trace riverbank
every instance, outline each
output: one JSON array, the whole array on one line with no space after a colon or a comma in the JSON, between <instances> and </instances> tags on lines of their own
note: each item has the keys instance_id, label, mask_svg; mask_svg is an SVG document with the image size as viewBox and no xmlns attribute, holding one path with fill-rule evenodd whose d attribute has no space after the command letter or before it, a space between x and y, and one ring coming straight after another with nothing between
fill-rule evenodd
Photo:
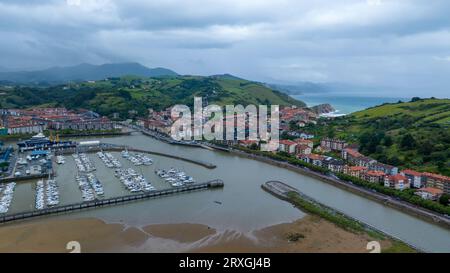
<instances>
[{"instance_id":1,"label":"riverbank","mask_svg":"<svg viewBox=\"0 0 450 273\"><path fill-rule=\"evenodd\" d=\"M120 223L106 223L98 219L83 219L40 221L4 226L0 229L0 252L70 252L65 248L68 241L77 241L81 244L81 252L200 252L204 253L217 252L226 252L230 253L243 252L263 252L284 253L288 252L301 253L329 253L333 252L344 253L365 253L369 252L366 247L371 238L365 235L351 233L335 226L335 225L316 216L308 216L302 219L289 223L283 223L256 230L249 233L242 233L231 230L220 231L208 226L190 223L149 225L142 227L127 227ZM390 250L394 245L385 239L380 241L382 250ZM299 240L292 240L292 234L301 234Z\"/></svg>"},{"instance_id":2,"label":"riverbank","mask_svg":"<svg viewBox=\"0 0 450 273\"><path fill-rule=\"evenodd\" d=\"M299 190L279 181L270 181L261 185L262 189L277 197L290 203L301 210L326 220L347 231L357 234L365 234L378 241L378 240L387 238L387 240L391 241L393 245L396 245L405 252L416 252L417 248L406 244L398 239L394 238L382 231L368 224L353 218L340 211L325 205L299 191Z\"/></svg>"},{"instance_id":3,"label":"riverbank","mask_svg":"<svg viewBox=\"0 0 450 273\"><path fill-rule=\"evenodd\" d=\"M253 159L279 167L287 169L305 175L315 178L332 185L359 195L387 206L391 207L415 217L443 227L449 229L450 229L450 218L444 216L429 210L395 198L375 191L358 186L346 181L344 181L335 176L321 173L303 166L297 166L285 161L279 161L265 156L259 155L230 147L224 147L209 143L204 142L195 146L197 147L207 149L213 149L219 151L226 152L243 157ZM144 134L146 135L160 140L162 140L152 134ZM144 129L135 127L137 128L133 128L141 131ZM321 169L320 167L310 166L319 169ZM174 144L169 142L165 143Z\"/></svg>"},{"instance_id":4,"label":"riverbank","mask_svg":"<svg viewBox=\"0 0 450 273\"><path fill-rule=\"evenodd\" d=\"M83 133L81 132L79 133L61 134L60 137L63 138L82 137L94 137L117 136L124 136L131 135L131 132L109 132L87 133Z\"/></svg>"},{"instance_id":5,"label":"riverbank","mask_svg":"<svg viewBox=\"0 0 450 273\"><path fill-rule=\"evenodd\" d=\"M339 179L333 176L324 174L311 170L306 167L297 166L283 161L279 161L263 156L249 153L244 151L231 148L228 148L227 151L233 154L247 158L253 159L279 167L288 169L304 175L310 176L332 185L359 195L382 204L396 209L403 212L431 223L436 224L445 228L450 229L450 218L441 215L426 209L414 205L407 202L396 199L390 196L379 193L353 184ZM224 148L220 147L216 150L224 151ZM208 146L212 148L215 148L213 144Z\"/></svg>"}]
</instances>

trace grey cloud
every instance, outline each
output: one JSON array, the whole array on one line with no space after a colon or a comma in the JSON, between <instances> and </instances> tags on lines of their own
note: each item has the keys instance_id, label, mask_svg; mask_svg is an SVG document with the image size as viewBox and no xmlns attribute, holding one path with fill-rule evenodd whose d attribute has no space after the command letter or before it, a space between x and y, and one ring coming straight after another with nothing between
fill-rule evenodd
<instances>
[{"instance_id":1,"label":"grey cloud","mask_svg":"<svg viewBox=\"0 0 450 273\"><path fill-rule=\"evenodd\" d=\"M450 63L450 2L445 0L426 1L418 0L381 0L381 5L372 5L377 1L355 0L331 1L322 0L314 1L282 0L277 1L237 0L200 1L154 0L150 1L80 0L80 5L68 5L65 0L21 1L2 0L0 4L0 66L10 69L46 67L57 65L71 65L84 62L97 63L124 61L137 61L149 66L165 66L185 74L204 74L231 73L254 80L294 82L299 81L337 81L395 87L400 90L432 88L428 93L438 96L448 96L446 89L449 85Z\"/></svg>"}]
</instances>

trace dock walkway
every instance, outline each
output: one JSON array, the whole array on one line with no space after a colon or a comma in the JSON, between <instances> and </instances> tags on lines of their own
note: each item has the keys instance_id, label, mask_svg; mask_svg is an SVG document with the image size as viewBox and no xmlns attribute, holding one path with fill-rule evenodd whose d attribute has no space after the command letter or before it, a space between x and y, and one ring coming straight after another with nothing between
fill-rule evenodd
<instances>
[{"instance_id":1,"label":"dock walkway","mask_svg":"<svg viewBox=\"0 0 450 273\"><path fill-rule=\"evenodd\" d=\"M165 153L135 148L123 145L119 145L104 143L99 146L91 147L85 147L81 148L81 147L62 150L56 152L57 155L64 154L70 154L78 152L91 153L102 151L112 151L119 152L125 150L134 152L150 154L165 157L171 158L184 161L198 165L202 166L209 169L213 169L217 167L216 165L198 160L179 156Z\"/></svg>"},{"instance_id":2,"label":"dock walkway","mask_svg":"<svg viewBox=\"0 0 450 273\"><path fill-rule=\"evenodd\" d=\"M219 188L224 186L223 180L217 179L206 182L170 189L147 192L143 193L97 200L66 205L53 207L40 210L31 211L8 215L0 216L0 224L5 223L48 215L54 214L67 213L73 211L99 207L115 205L123 203L151 198L171 195L179 193L197 191L212 188Z\"/></svg>"}]
</instances>

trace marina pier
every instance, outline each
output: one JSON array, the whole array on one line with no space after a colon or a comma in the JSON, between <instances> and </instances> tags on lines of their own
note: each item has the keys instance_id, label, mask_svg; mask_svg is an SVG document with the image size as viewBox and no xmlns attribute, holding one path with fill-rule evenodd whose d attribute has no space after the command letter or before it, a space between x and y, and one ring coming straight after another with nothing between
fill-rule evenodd
<instances>
[{"instance_id":1,"label":"marina pier","mask_svg":"<svg viewBox=\"0 0 450 273\"><path fill-rule=\"evenodd\" d=\"M179 193L184 193L201 190L218 188L222 188L224 185L223 180L218 179L200 183L198 183L181 187L162 190L147 192L139 194L135 194L105 199L96 200L61 206L52 207L41 210L20 213L2 216L0 216L0 223L5 223L32 218L54 214L67 213L73 211L106 206L116 205L128 202L136 201L150 198L167 196Z\"/></svg>"},{"instance_id":2,"label":"marina pier","mask_svg":"<svg viewBox=\"0 0 450 273\"><path fill-rule=\"evenodd\" d=\"M118 145L103 143L101 143L95 146L91 146L72 148L56 151L55 150L56 155L64 155L76 153L78 152L91 153L102 151L107 151L120 152L124 150L129 150L127 151L149 154L171 158L191 163L202 166L209 169L213 169L217 167L216 165L206 162L189 158L163 153L141 149L126 146L122 145Z\"/></svg>"}]
</instances>

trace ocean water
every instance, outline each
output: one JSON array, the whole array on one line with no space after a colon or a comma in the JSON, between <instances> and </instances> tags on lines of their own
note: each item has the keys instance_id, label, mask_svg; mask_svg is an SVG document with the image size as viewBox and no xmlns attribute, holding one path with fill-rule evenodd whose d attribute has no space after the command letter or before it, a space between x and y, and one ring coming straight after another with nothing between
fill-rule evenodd
<instances>
[{"instance_id":1,"label":"ocean water","mask_svg":"<svg viewBox=\"0 0 450 273\"><path fill-rule=\"evenodd\" d=\"M352 95L346 94L324 93L320 93L318 94L311 94L297 95L293 96L294 98L302 101L306 103L308 107L314 106L320 104L328 103L332 105L336 110L336 114L348 114L362 110L385 103L392 103L397 102L400 100L405 101L409 101L409 98L393 97L380 97L370 96Z\"/></svg>"}]
</instances>

